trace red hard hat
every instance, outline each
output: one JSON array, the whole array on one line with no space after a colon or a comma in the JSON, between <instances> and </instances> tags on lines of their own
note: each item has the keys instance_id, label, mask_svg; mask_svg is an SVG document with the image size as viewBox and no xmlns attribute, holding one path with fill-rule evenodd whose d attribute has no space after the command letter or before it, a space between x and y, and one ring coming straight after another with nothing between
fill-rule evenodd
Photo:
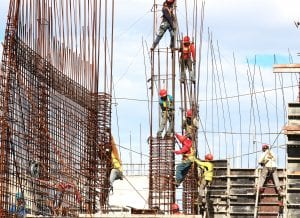
<instances>
[{"instance_id":1,"label":"red hard hat","mask_svg":"<svg viewBox=\"0 0 300 218\"><path fill-rule=\"evenodd\" d=\"M205 156L205 160L211 160L209 161L213 160L213 155L211 154L206 154Z\"/></svg>"},{"instance_id":2,"label":"red hard hat","mask_svg":"<svg viewBox=\"0 0 300 218\"><path fill-rule=\"evenodd\" d=\"M174 3L174 0L167 0L168 3Z\"/></svg>"},{"instance_id":3,"label":"red hard hat","mask_svg":"<svg viewBox=\"0 0 300 218\"><path fill-rule=\"evenodd\" d=\"M190 43L190 39L189 36L185 36L183 39L183 42L186 43Z\"/></svg>"},{"instance_id":4,"label":"red hard hat","mask_svg":"<svg viewBox=\"0 0 300 218\"><path fill-rule=\"evenodd\" d=\"M174 203L171 205L171 210L179 210L179 208L178 204Z\"/></svg>"},{"instance_id":5,"label":"red hard hat","mask_svg":"<svg viewBox=\"0 0 300 218\"><path fill-rule=\"evenodd\" d=\"M262 150L265 150L269 148L269 145L267 144L263 144L262 146Z\"/></svg>"},{"instance_id":6,"label":"red hard hat","mask_svg":"<svg viewBox=\"0 0 300 218\"><path fill-rule=\"evenodd\" d=\"M177 139L178 139L180 143L182 143L188 138L185 136L181 135L177 133L175 135Z\"/></svg>"},{"instance_id":7,"label":"red hard hat","mask_svg":"<svg viewBox=\"0 0 300 218\"><path fill-rule=\"evenodd\" d=\"M163 97L167 96L167 90L163 89L161 89L159 93L161 97Z\"/></svg>"},{"instance_id":8,"label":"red hard hat","mask_svg":"<svg viewBox=\"0 0 300 218\"><path fill-rule=\"evenodd\" d=\"M192 109L188 109L190 110L187 110L186 115L188 117L192 117Z\"/></svg>"}]
</instances>

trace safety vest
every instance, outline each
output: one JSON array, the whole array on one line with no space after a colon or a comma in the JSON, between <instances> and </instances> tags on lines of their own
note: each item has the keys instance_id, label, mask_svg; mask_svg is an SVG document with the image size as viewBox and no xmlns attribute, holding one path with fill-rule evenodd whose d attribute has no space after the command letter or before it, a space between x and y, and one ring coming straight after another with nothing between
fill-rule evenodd
<instances>
[{"instance_id":1,"label":"safety vest","mask_svg":"<svg viewBox=\"0 0 300 218\"><path fill-rule=\"evenodd\" d=\"M162 100L160 100L160 104L162 105L162 109L165 110L168 108L169 109L173 109L173 98L171 96L167 95L167 97L166 101Z\"/></svg>"},{"instance_id":2,"label":"safety vest","mask_svg":"<svg viewBox=\"0 0 300 218\"><path fill-rule=\"evenodd\" d=\"M190 45L188 46L184 46L183 44L182 53L182 59L186 60L189 59L190 59L191 55L190 49Z\"/></svg>"},{"instance_id":3,"label":"safety vest","mask_svg":"<svg viewBox=\"0 0 300 218\"><path fill-rule=\"evenodd\" d=\"M203 175L202 175L205 179L207 181L212 181L213 177L213 170L214 166L213 163L212 163L208 161L200 161L199 159L195 159L196 164L203 170Z\"/></svg>"}]
</instances>

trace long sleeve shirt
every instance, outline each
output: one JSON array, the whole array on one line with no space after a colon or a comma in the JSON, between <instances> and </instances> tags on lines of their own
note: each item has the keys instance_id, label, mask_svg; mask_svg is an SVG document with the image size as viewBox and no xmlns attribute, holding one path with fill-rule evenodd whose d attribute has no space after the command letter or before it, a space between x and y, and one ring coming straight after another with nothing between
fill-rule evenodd
<instances>
[{"instance_id":1,"label":"long sleeve shirt","mask_svg":"<svg viewBox=\"0 0 300 218\"><path fill-rule=\"evenodd\" d=\"M173 30L174 28L174 16L172 12L173 8L172 10L172 7L168 6L163 6L162 10L163 16L162 14L163 19L167 21L170 25Z\"/></svg>"},{"instance_id":2,"label":"long sleeve shirt","mask_svg":"<svg viewBox=\"0 0 300 218\"><path fill-rule=\"evenodd\" d=\"M210 181L212 181L213 175L213 170L214 166L213 163L212 163L208 161L201 161L198 159L195 160L195 161L199 168L200 167L203 171L203 175L205 179L205 180Z\"/></svg>"},{"instance_id":3,"label":"long sleeve shirt","mask_svg":"<svg viewBox=\"0 0 300 218\"><path fill-rule=\"evenodd\" d=\"M276 159L274 153L269 149L268 149L264 151L261 156L259 160L259 164L262 164L267 167L277 167L276 163Z\"/></svg>"}]
</instances>

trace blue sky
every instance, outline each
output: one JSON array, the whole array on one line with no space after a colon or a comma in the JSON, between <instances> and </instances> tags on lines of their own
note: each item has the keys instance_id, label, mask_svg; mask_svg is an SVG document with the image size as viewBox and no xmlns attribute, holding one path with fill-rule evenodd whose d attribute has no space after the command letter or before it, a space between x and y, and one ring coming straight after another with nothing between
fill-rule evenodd
<instances>
[{"instance_id":1,"label":"blue sky","mask_svg":"<svg viewBox=\"0 0 300 218\"><path fill-rule=\"evenodd\" d=\"M200 116L204 126L200 131L228 132L232 130L239 132L240 120L244 121L242 132L252 132L254 140L250 141L248 135L245 139L229 134L207 134L207 142L204 135L199 133L200 155L204 154L207 150L207 143L212 148L216 157L224 158L230 156L238 155L239 148L243 154L256 150L260 147L259 142L251 147L254 141L272 143L276 136L267 135L263 137L254 136L270 129L259 128L259 125L275 127L270 132L278 132L284 124L284 104L278 105L279 99L283 101L280 92L267 92L266 97L262 95L240 98L240 105L236 97L229 101L231 115L231 125L228 116L228 110L224 109L222 114L222 109L227 107L225 102L204 100L222 95L222 90L218 90L223 84L209 86L213 80L211 73L205 72L213 69L206 58L207 52L208 28L212 33L214 46L219 45L225 82L228 96L235 96L237 92L237 84L234 73L233 53L236 59L236 69L238 76L239 91L243 94L252 93L249 84L249 75L255 75L255 85L252 90L271 89L281 84L280 78L274 78L272 71L273 58L275 54L279 63L288 63L292 56L294 62L300 61L296 54L299 50L299 38L300 30L295 27L294 21L299 21L300 17L299 11L300 1L294 0L208 0L205 5L205 13L201 72L200 103ZM129 148L131 143L132 149L139 153L141 147L144 154L148 155L148 147L146 140L150 132L147 98L147 89L146 80L149 79L150 71L149 58L146 52L146 67L144 61L142 41L150 46L152 42L153 13L151 11L153 0L115 0L116 14L115 22L114 61L115 103L112 107L113 111L112 127L115 137L122 147ZM178 0L177 14L180 34L186 35L185 15L185 2L194 2ZM9 0L2 0L0 4L0 41L3 41L8 4ZM294 101L296 97L292 89L286 89L284 102ZM284 78L282 84L290 85L297 82L295 77L289 75ZM191 30L192 20L192 5L188 5L188 29ZM121 154L124 162L130 162L127 150L121 148ZM169 42L169 37L167 32L159 45L166 46ZM133 162L140 162L140 154L132 154ZM156 132L158 118L154 117L154 132ZM252 115L261 116L261 121L254 121ZM248 166L242 164L243 160L236 159L237 165ZM284 161L284 157L280 157L279 162L282 167ZM180 122L178 117L176 131L179 131ZM253 158L246 158L244 162L253 162ZM263 80L263 87L259 78L261 73ZM143 163L147 163L147 157L143 156ZM239 105L243 116L238 115ZM268 121L263 120L268 114ZM197 1L200 7L202 1ZM178 108L175 116L179 115ZM228 144L226 147L219 144ZM225 150L230 150L227 155ZM206 94L208 89L210 94ZM279 154L281 149L277 149ZM260 74L258 70L260 65Z\"/></svg>"}]
</instances>

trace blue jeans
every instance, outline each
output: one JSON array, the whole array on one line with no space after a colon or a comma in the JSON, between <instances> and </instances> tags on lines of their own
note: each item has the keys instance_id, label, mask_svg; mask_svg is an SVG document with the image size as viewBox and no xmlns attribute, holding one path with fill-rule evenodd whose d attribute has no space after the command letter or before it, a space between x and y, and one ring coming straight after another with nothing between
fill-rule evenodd
<instances>
[{"instance_id":1,"label":"blue jeans","mask_svg":"<svg viewBox=\"0 0 300 218\"><path fill-rule=\"evenodd\" d=\"M164 20L160 25L160 27L157 35L156 38L153 43L152 48L154 49L159 43L165 32L168 30L170 34L171 39L170 42L170 48L174 48L175 35L174 30L168 22L169 21Z\"/></svg>"},{"instance_id":2,"label":"blue jeans","mask_svg":"<svg viewBox=\"0 0 300 218\"><path fill-rule=\"evenodd\" d=\"M192 162L187 160L188 161L183 161L177 165L176 170L176 185L179 186L182 181L183 181L188 173L189 169L191 168Z\"/></svg>"}]
</instances>

